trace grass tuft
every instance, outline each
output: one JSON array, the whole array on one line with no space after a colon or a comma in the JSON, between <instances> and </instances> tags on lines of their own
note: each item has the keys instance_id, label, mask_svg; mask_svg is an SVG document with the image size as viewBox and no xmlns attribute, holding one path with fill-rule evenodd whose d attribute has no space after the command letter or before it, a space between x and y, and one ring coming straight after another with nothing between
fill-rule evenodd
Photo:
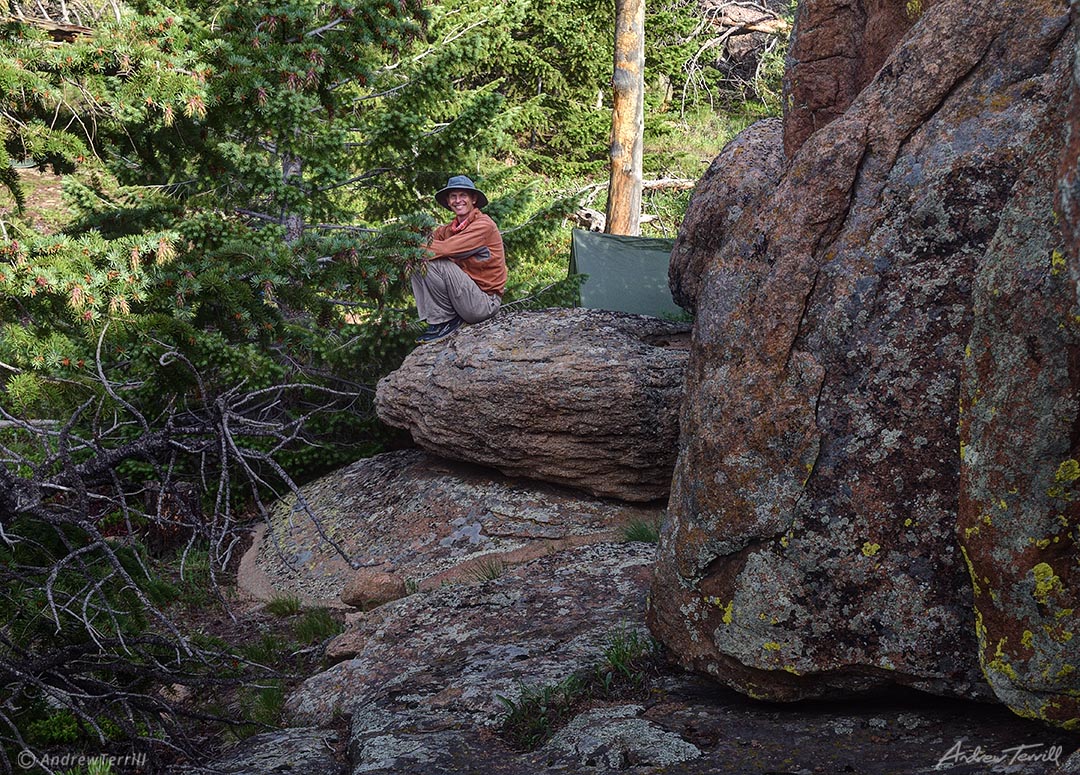
<instances>
[{"instance_id":1,"label":"grass tuft","mask_svg":"<svg viewBox=\"0 0 1080 775\"><path fill-rule=\"evenodd\" d=\"M634 519L622 527L622 537L625 542L632 542L659 543L661 525L657 521L653 521L644 519Z\"/></svg>"},{"instance_id":2,"label":"grass tuft","mask_svg":"<svg viewBox=\"0 0 1080 775\"><path fill-rule=\"evenodd\" d=\"M503 575L507 568L506 563L502 560L496 557L484 557L475 562L470 571L471 575L477 580L483 582L497 579Z\"/></svg>"},{"instance_id":3,"label":"grass tuft","mask_svg":"<svg viewBox=\"0 0 1080 775\"><path fill-rule=\"evenodd\" d=\"M302 609L302 603L298 597L289 595L275 597L265 604L265 610L272 615L280 617L287 617L297 615Z\"/></svg>"},{"instance_id":4,"label":"grass tuft","mask_svg":"<svg viewBox=\"0 0 1080 775\"><path fill-rule=\"evenodd\" d=\"M296 622L293 629L295 638L301 643L308 644L320 643L330 637L340 634L344 628L342 624L328 609L321 608L308 611Z\"/></svg>"}]
</instances>

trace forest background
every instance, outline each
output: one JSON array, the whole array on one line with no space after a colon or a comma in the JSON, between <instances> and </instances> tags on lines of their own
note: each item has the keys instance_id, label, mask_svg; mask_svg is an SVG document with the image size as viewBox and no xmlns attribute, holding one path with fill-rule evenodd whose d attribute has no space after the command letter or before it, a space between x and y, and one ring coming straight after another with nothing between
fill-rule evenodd
<instances>
[{"instance_id":1,"label":"forest background","mask_svg":"<svg viewBox=\"0 0 1080 775\"><path fill-rule=\"evenodd\" d=\"M614 0L388 0L271 2L0 0L0 561L0 767L10 772L20 753L140 751L165 762L181 759L226 730L234 739L276 722L289 673L300 674L337 623L327 611L301 612L295 600L278 601L268 609L289 622L277 628L235 617L221 585L249 531L275 498L335 466L381 450L388 440L371 413L372 388L409 352L418 329L407 286L429 229L443 219L430 196L453 174L468 173L492 199L487 210L503 228L511 270L506 302L517 307L573 304L578 282L566 276L573 214L584 207L604 210L611 111ZM756 38L749 56L731 57L725 46L739 30L721 24L724 4L665 0L646 10L645 179L697 180L726 141L755 118L778 114L786 30ZM646 235L675 236L690 194L688 187L662 186L645 192ZM790 25L792 8L773 8Z\"/></svg>"}]
</instances>

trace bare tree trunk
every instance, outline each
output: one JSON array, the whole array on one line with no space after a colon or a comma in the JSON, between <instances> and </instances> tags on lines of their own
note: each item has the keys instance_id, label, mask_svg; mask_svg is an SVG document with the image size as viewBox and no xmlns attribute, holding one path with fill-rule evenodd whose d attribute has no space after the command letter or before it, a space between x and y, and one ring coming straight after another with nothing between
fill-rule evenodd
<instances>
[{"instance_id":1,"label":"bare tree trunk","mask_svg":"<svg viewBox=\"0 0 1080 775\"><path fill-rule=\"evenodd\" d=\"M293 244L299 241L303 233L304 224L302 215L283 207L281 218L281 222L286 232L285 239L287 243ZM302 160L298 157L289 154L285 154L282 161L283 173L283 180L287 184L294 180L298 186L302 175Z\"/></svg>"},{"instance_id":2,"label":"bare tree trunk","mask_svg":"<svg viewBox=\"0 0 1080 775\"><path fill-rule=\"evenodd\" d=\"M613 84L614 98L610 153L611 157L611 172L608 196L606 232L613 234L636 235L640 234L640 218L642 194L642 140L644 116L644 24L645 0L616 0L615 46Z\"/></svg>"}]
</instances>

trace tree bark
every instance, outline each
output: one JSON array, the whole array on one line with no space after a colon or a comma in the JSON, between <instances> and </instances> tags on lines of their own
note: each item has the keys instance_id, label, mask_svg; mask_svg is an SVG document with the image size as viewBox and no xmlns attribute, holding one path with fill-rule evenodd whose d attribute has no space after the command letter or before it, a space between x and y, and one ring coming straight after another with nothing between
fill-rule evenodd
<instances>
[{"instance_id":1,"label":"tree bark","mask_svg":"<svg viewBox=\"0 0 1080 775\"><path fill-rule=\"evenodd\" d=\"M294 244L299 241L303 233L304 223L302 215L285 207L281 212L281 222L286 231L285 240L288 244ZM301 159L291 154L285 154L282 161L283 175L283 180L287 185L294 181L298 187L301 182L303 165Z\"/></svg>"},{"instance_id":2,"label":"tree bark","mask_svg":"<svg viewBox=\"0 0 1080 775\"><path fill-rule=\"evenodd\" d=\"M608 195L606 233L638 236L640 232L640 218L642 195L642 140L644 117L644 22L645 0L616 0L616 15L613 86L614 98L610 152L611 158L611 171Z\"/></svg>"}]
</instances>

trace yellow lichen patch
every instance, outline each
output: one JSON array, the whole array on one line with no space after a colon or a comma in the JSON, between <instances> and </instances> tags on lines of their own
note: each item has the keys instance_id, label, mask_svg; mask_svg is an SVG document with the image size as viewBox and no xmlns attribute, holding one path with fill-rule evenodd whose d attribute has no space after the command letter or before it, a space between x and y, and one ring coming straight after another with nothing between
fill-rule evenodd
<instances>
[{"instance_id":1,"label":"yellow lichen patch","mask_svg":"<svg viewBox=\"0 0 1080 775\"><path fill-rule=\"evenodd\" d=\"M733 622L733 600L727 603L722 616L722 620L724 624L729 625Z\"/></svg>"},{"instance_id":2,"label":"yellow lichen patch","mask_svg":"<svg viewBox=\"0 0 1080 775\"><path fill-rule=\"evenodd\" d=\"M906 527L910 527L913 525L913 521L911 518L907 518L904 522L904 526Z\"/></svg>"},{"instance_id":3,"label":"yellow lichen patch","mask_svg":"<svg viewBox=\"0 0 1080 775\"><path fill-rule=\"evenodd\" d=\"M1063 253L1059 250L1055 249L1051 254L1051 275L1057 275L1066 268L1066 262Z\"/></svg>"},{"instance_id":4,"label":"yellow lichen patch","mask_svg":"<svg viewBox=\"0 0 1080 775\"><path fill-rule=\"evenodd\" d=\"M965 461L966 450L967 446L962 440L959 445L959 454L961 462Z\"/></svg>"},{"instance_id":5,"label":"yellow lichen patch","mask_svg":"<svg viewBox=\"0 0 1080 775\"><path fill-rule=\"evenodd\" d=\"M965 538L969 539L973 536L977 536L979 534L980 530L979 526L975 525L970 527L965 528Z\"/></svg>"},{"instance_id":6,"label":"yellow lichen patch","mask_svg":"<svg viewBox=\"0 0 1080 775\"><path fill-rule=\"evenodd\" d=\"M1028 630L1025 630L1022 635L1021 640L1022 645L1027 648L1031 648L1033 644L1034 636L1032 632Z\"/></svg>"},{"instance_id":7,"label":"yellow lichen patch","mask_svg":"<svg viewBox=\"0 0 1080 775\"><path fill-rule=\"evenodd\" d=\"M1018 677L1016 671L1009 663L1004 655L1003 648L1007 642L1007 638L998 640L993 659L986 663L986 672L993 671L1002 674L1012 681L1016 681Z\"/></svg>"},{"instance_id":8,"label":"yellow lichen patch","mask_svg":"<svg viewBox=\"0 0 1080 775\"><path fill-rule=\"evenodd\" d=\"M1070 458L1062 462L1059 466L1055 474L1055 481L1070 483L1080 479L1080 462Z\"/></svg>"},{"instance_id":9,"label":"yellow lichen patch","mask_svg":"<svg viewBox=\"0 0 1080 775\"><path fill-rule=\"evenodd\" d=\"M781 648L781 644L777 642L764 642L762 648L768 651L779 651Z\"/></svg>"},{"instance_id":10,"label":"yellow lichen patch","mask_svg":"<svg viewBox=\"0 0 1080 775\"><path fill-rule=\"evenodd\" d=\"M783 548L788 548L790 542L789 537L786 535L780 538L780 543Z\"/></svg>"},{"instance_id":11,"label":"yellow lichen patch","mask_svg":"<svg viewBox=\"0 0 1080 775\"><path fill-rule=\"evenodd\" d=\"M1035 588L1033 592L1033 597L1040 603L1044 605L1048 603L1048 599L1051 592L1061 591L1062 587L1061 581L1054 572L1051 566L1047 563L1043 562L1038 564L1031 570L1035 581Z\"/></svg>"},{"instance_id":12,"label":"yellow lichen patch","mask_svg":"<svg viewBox=\"0 0 1080 775\"><path fill-rule=\"evenodd\" d=\"M998 503L998 507L1002 510L1007 510L1008 506L1007 502L1003 499L999 499Z\"/></svg>"},{"instance_id":13,"label":"yellow lichen patch","mask_svg":"<svg viewBox=\"0 0 1080 775\"><path fill-rule=\"evenodd\" d=\"M974 568L966 549L962 544L960 548L962 556L969 572L974 582L976 580Z\"/></svg>"},{"instance_id":14,"label":"yellow lichen patch","mask_svg":"<svg viewBox=\"0 0 1080 775\"><path fill-rule=\"evenodd\" d=\"M792 674L797 675L801 675L802 673L792 665L784 665L782 669Z\"/></svg>"},{"instance_id":15,"label":"yellow lichen patch","mask_svg":"<svg viewBox=\"0 0 1080 775\"><path fill-rule=\"evenodd\" d=\"M873 557L881 548L879 544L866 541L861 548L862 554L867 557Z\"/></svg>"},{"instance_id":16,"label":"yellow lichen patch","mask_svg":"<svg viewBox=\"0 0 1080 775\"><path fill-rule=\"evenodd\" d=\"M921 15L923 8L921 0L907 0L905 7L906 16L911 20L915 20Z\"/></svg>"},{"instance_id":17,"label":"yellow lichen patch","mask_svg":"<svg viewBox=\"0 0 1080 775\"><path fill-rule=\"evenodd\" d=\"M975 621L975 629L977 638L981 646L981 644L985 643L987 632L981 613L977 607L974 609Z\"/></svg>"},{"instance_id":18,"label":"yellow lichen patch","mask_svg":"<svg viewBox=\"0 0 1080 775\"><path fill-rule=\"evenodd\" d=\"M1055 678L1060 680L1065 678L1075 672L1076 668L1072 665L1068 664L1064 664L1060 669L1056 675Z\"/></svg>"},{"instance_id":19,"label":"yellow lichen patch","mask_svg":"<svg viewBox=\"0 0 1080 775\"><path fill-rule=\"evenodd\" d=\"M983 523L988 526L992 526L992 520L990 514L983 514L981 518Z\"/></svg>"},{"instance_id":20,"label":"yellow lichen patch","mask_svg":"<svg viewBox=\"0 0 1080 775\"><path fill-rule=\"evenodd\" d=\"M1061 723L1061 727L1067 731L1080 731L1080 718L1073 718Z\"/></svg>"}]
</instances>

